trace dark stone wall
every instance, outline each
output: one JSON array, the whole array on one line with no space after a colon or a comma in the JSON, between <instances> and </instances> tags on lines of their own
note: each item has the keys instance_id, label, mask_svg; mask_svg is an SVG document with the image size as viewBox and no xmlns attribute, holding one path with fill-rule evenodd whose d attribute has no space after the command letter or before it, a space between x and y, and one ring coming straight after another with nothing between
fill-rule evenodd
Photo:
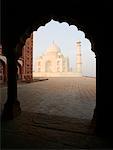
<instances>
[{"instance_id":1,"label":"dark stone wall","mask_svg":"<svg viewBox=\"0 0 113 150\"><path fill-rule=\"evenodd\" d=\"M112 101L113 97L112 95L113 91L113 80L112 53L113 49L112 42L113 37L112 30L112 4L108 1L104 1L100 3L97 1L81 1L83 0L75 1L65 1L61 3L61 1L38 1L34 0L30 1L25 1L27 0L21 1L22 0L11 1L3 0L2 3L3 7L2 8L2 45L4 50L4 54L11 59L11 55L17 54L17 56L21 56L21 50L25 42L26 38L30 36L31 32L35 30L41 25L43 25L52 19L60 21L60 22L65 21L69 23L69 24L73 24L77 26L80 30L84 31L86 36L91 42L93 47L92 48L96 55L97 65L97 100L96 116L97 132L102 135L107 134L113 134L113 125L112 121L113 107Z\"/></svg>"}]
</instances>

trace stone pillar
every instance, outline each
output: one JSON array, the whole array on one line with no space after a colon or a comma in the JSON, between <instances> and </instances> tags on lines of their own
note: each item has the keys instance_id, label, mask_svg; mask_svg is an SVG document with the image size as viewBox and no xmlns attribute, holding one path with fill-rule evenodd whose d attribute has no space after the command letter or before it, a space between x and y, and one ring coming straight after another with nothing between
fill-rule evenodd
<instances>
[{"instance_id":1,"label":"stone pillar","mask_svg":"<svg viewBox=\"0 0 113 150\"><path fill-rule=\"evenodd\" d=\"M7 74L8 80L7 84L8 86L7 93L8 97L7 95L7 100L4 106L4 109L2 113L2 119L4 120L8 120L12 119L18 115L20 114L21 110L19 101L17 99L17 62L15 54L13 54L13 51L10 55L10 57L9 55L7 59L8 69L8 76Z\"/></svg>"},{"instance_id":2,"label":"stone pillar","mask_svg":"<svg viewBox=\"0 0 113 150\"><path fill-rule=\"evenodd\" d=\"M77 42L76 43L76 73L81 76L82 76L82 68L81 55L81 42L79 41Z\"/></svg>"}]
</instances>

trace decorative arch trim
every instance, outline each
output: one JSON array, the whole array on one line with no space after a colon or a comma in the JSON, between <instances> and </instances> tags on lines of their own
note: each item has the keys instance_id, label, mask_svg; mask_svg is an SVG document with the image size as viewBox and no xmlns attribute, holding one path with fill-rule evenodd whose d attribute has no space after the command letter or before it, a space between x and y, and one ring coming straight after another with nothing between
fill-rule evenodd
<instances>
[{"instance_id":1,"label":"decorative arch trim","mask_svg":"<svg viewBox=\"0 0 113 150\"><path fill-rule=\"evenodd\" d=\"M7 60L5 56L0 55L0 60L1 60L6 64L7 64Z\"/></svg>"}]
</instances>

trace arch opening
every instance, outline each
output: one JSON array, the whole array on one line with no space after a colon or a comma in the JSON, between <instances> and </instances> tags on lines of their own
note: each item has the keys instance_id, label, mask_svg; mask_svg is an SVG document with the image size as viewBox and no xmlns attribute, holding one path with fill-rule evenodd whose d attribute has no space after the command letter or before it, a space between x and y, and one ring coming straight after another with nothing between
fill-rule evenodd
<instances>
[{"instance_id":1,"label":"arch opening","mask_svg":"<svg viewBox=\"0 0 113 150\"><path fill-rule=\"evenodd\" d=\"M23 54L17 59L22 61L22 63L18 63L18 75L21 72L22 84L18 82L18 96L21 106L22 111L25 111L30 114L34 113L38 113L47 117L46 120L48 122L48 118L52 116L53 116L53 118L61 118L61 120L69 119L71 123L73 123L73 119L77 120L81 125L80 126L81 128L82 121L84 121L88 120L88 126L93 116L93 112L95 107L96 101L96 78L90 76L90 78L89 78L85 76L84 77L80 76L68 78L66 77L61 78L63 77L56 78L49 76L49 78L46 76L41 76L37 78L33 78L33 52L34 54L33 47L33 31L30 36L26 40L25 45L22 47L21 52L17 52ZM61 62L64 63L64 60L60 59L63 55L60 53L60 49L56 46L57 47L54 52L53 52L51 48L47 51L52 54L58 52L58 58L56 62L57 66L57 70L58 74L61 71L59 66ZM51 65L52 67L51 59L48 59L51 61L45 63L46 67L46 71L49 72L51 71ZM80 67L81 63L79 58L77 62L78 66L78 72L82 71L81 70ZM34 118L33 122L38 125L37 119L35 120ZM38 64L39 66L43 63L39 60ZM80 41L77 41L73 44L77 43L80 44ZM73 72L73 68L68 69L72 72ZM77 55L81 56L80 52L78 52ZM44 57L40 56L40 60ZM92 81L93 79L93 84L89 81ZM54 124L54 119L53 120L52 124ZM62 125L62 130L64 130L63 126ZM41 123L43 124L43 118ZM55 126L53 126L53 129L55 129ZM20 72L20 68L22 68L22 69ZM63 68L63 73L65 72ZM46 81L44 82L39 82L41 81ZM81 119L82 120L81 122L79 122ZM24 86L22 85L24 82ZM51 128L51 124L49 124L50 126ZM84 33L83 36L84 38ZM54 41L53 44L55 43ZM41 71L40 69L39 72ZM31 83L29 84L26 83Z\"/></svg>"},{"instance_id":2,"label":"arch opening","mask_svg":"<svg viewBox=\"0 0 113 150\"><path fill-rule=\"evenodd\" d=\"M29 82L33 83L35 81L39 82L37 81L48 79L49 79L47 84L47 82L45 82L45 86L49 89L49 80L52 85L50 91L51 91L55 88L60 90L59 92L63 90L64 87L67 86L66 91L63 91L62 94L65 93L64 95L56 94L56 97L60 99L64 99L64 98L67 93L67 99L71 99L70 97L72 93L72 98L73 102L81 101L80 107L76 108L72 107L80 104L72 104L71 101L65 106L61 105L60 104L61 101L58 100L59 104L52 102L48 102L48 104L42 105L41 104L37 105L37 109L34 109L34 112L46 113L51 114L56 114L60 108L59 115L66 115L72 117L79 117L89 119L91 120L93 116L93 112L96 104L96 76L85 74L81 76L80 71L81 73L81 67L80 69L81 63L80 56L84 57L85 52L87 55L82 63L86 62L88 63L84 65L87 73L87 65L90 65L90 69L91 69L91 65L92 59L91 60L92 57L95 62L95 57L92 51L91 50L91 44L89 40L85 38L85 33L82 33L84 32L78 30L76 26L67 24L66 22L59 23L59 22L52 20L44 26L39 27L37 31L42 32L44 32L44 27L48 28L47 27L50 22L53 22L54 26L56 23L59 28L60 28L60 23L64 29L61 30L63 31L66 37L65 28L69 33L69 28L70 28L72 35L74 31L79 32L79 36L74 39L72 43L73 43L74 50L69 50L72 48L68 47L67 55L68 54L70 54L74 57L73 62L75 66L70 66L65 72L65 68L61 68L60 63L65 63L65 59L60 59L63 55L61 52L65 42L63 41L58 41L53 37L50 40L50 44L47 45L46 41L42 36L42 45L45 45L45 48L42 48L43 53L42 54L44 55L38 55L40 60L34 61L34 56L37 57L36 53L34 51L34 45L40 46L40 42L34 43L34 33L32 33L30 37L27 39L25 44L22 50L23 66L23 73L22 77L24 82ZM37 95L37 97L34 96L34 100L32 108L33 107L34 107L34 102L35 104L37 98L42 99L46 99L43 97L45 92L45 95L48 91L44 90L39 87L35 87L36 83L34 87L29 87L28 92L31 88L31 92L32 90L36 91L44 94ZM83 53L83 48L82 39L86 45L84 46L86 46L88 42L88 51L86 51L84 47L84 51ZM76 48L76 43L79 49L81 45L82 56L79 51L75 54ZM77 108L82 113L85 115L82 115L78 113L79 116L75 116ZM54 91L52 96L51 93L47 93L51 98L48 99L53 99L55 93ZM78 67L77 69L78 71L75 76L75 67L77 62ZM36 69L37 73L36 74L34 72L34 65L36 65ZM60 46L56 44L56 40L60 45L63 45L63 46L59 47ZM96 73L96 69L95 67L95 71L93 67L94 75ZM52 31L52 33L48 32L50 36L51 35L54 35ZM88 54L88 52L92 54L91 58ZM53 57L53 54L55 57L57 53L58 58ZM39 47L37 49L37 53L39 53ZM46 54L44 50L45 49L46 49L47 55L47 57ZM78 57L79 55L79 57L76 62L76 57ZM57 65L55 69L55 65L53 67L53 64ZM24 101L22 97L20 101ZM92 102L88 100L92 98ZM52 58L48 57L47 58L48 54ZM72 86L72 91L69 90ZM19 97L21 97L21 94L22 90L21 91ZM43 56L45 56L44 60L43 62ZM49 105L51 109L48 110ZM31 97L29 92L29 98ZM55 58L56 59L55 63L54 62ZM61 82L62 86L60 87ZM82 102L85 103L82 105ZM67 106L70 105L70 108ZM54 85L56 84L56 88ZM24 93L28 93L27 91ZM81 109L83 106L83 110ZM56 83L58 80L57 85ZM36 84L39 85L39 83ZM39 37L39 32L38 34ZM64 51L65 53L65 48ZM24 106L23 109L24 111Z\"/></svg>"}]
</instances>

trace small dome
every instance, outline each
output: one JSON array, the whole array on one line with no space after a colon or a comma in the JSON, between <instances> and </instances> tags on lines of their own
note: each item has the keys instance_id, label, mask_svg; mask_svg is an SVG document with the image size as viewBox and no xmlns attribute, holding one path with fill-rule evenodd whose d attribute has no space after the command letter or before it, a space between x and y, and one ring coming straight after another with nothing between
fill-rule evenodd
<instances>
[{"instance_id":1,"label":"small dome","mask_svg":"<svg viewBox=\"0 0 113 150\"><path fill-rule=\"evenodd\" d=\"M46 52L60 52L61 51L57 44L54 43L54 40L53 43L47 48Z\"/></svg>"}]
</instances>

